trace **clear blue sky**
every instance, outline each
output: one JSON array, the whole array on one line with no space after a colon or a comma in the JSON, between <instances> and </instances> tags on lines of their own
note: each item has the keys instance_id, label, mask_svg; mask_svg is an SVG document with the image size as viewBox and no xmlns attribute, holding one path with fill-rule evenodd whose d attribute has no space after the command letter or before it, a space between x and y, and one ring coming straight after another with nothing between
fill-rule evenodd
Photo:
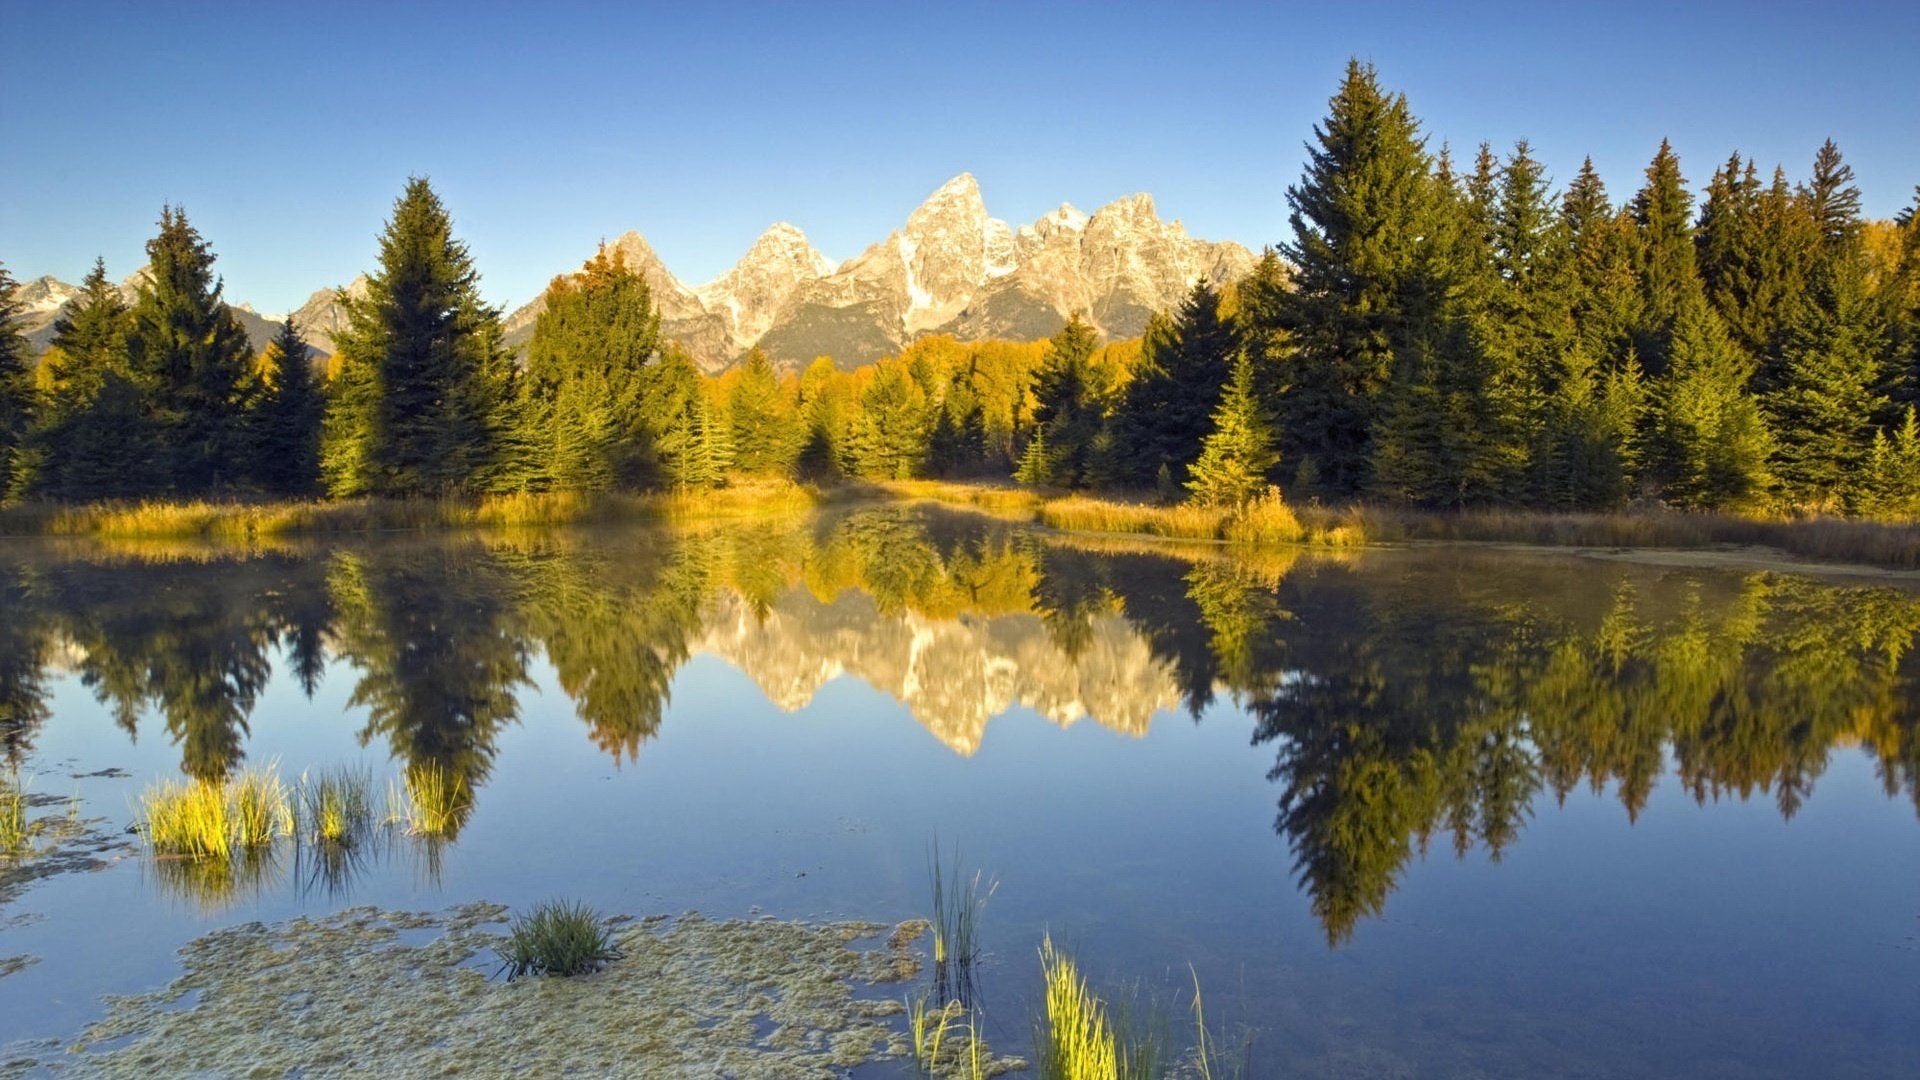
<instances>
[{"instance_id":1,"label":"clear blue sky","mask_svg":"<svg viewBox=\"0 0 1920 1080\"><path fill-rule=\"evenodd\" d=\"M1631 191L1661 137L1671 137L1696 188L1734 148L1801 176L1822 138L1835 137L1855 169L1870 214L1887 217L1909 201L1920 178L1920 4L1336 4L928 5L628 5L52 3L1 0L0 259L22 280L46 273L77 281L98 253L117 277L136 269L162 202L182 204L216 251L232 299L279 312L372 266L375 236L408 174L430 175L475 255L491 300L516 304L589 255L598 239L639 228L682 279L697 283L727 268L770 222L793 221L831 258L846 258L888 233L932 189L961 170L977 175L990 211L1018 225L1067 200L1089 211L1119 195L1147 190L1195 235L1262 246L1285 235L1284 191L1349 54L1375 62L1386 85L1406 93L1430 135L1459 149L1528 137L1562 183L1590 152L1617 198Z\"/></svg>"}]
</instances>

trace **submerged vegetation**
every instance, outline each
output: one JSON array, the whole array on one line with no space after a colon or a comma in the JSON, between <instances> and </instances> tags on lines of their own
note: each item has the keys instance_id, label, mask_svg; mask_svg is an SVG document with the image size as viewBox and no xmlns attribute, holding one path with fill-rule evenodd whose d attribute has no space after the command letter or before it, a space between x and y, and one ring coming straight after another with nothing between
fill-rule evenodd
<instances>
[{"instance_id":1,"label":"submerged vegetation","mask_svg":"<svg viewBox=\"0 0 1920 1080\"><path fill-rule=\"evenodd\" d=\"M507 941L500 947L501 969L509 980L531 975L572 976L591 974L621 956L608 923L583 903L553 899L514 919Z\"/></svg>"}]
</instances>

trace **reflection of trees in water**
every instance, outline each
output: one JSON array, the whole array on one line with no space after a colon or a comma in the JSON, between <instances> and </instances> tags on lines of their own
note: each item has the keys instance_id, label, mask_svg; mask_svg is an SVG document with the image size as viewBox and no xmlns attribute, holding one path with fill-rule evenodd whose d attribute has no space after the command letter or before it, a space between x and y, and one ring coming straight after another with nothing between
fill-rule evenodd
<instances>
[{"instance_id":1,"label":"reflection of trees in water","mask_svg":"<svg viewBox=\"0 0 1920 1080\"><path fill-rule=\"evenodd\" d=\"M1529 593L1525 581L1493 591L1460 575L1424 571L1405 580L1324 572L1308 584L1284 583L1277 596L1298 622L1286 624L1288 670L1251 695L1257 740L1279 747L1271 778L1281 787L1276 828L1293 848L1297 870L1332 941L1344 940L1360 918L1380 913L1403 865L1434 833L1448 832L1457 853L1483 848L1495 859L1516 839L1543 785L1562 798L1583 781L1597 790L1613 785L1630 818L1639 816L1671 753L1680 784L1698 801L1771 792L1783 816L1791 816L1810 792L1833 747L1858 742L1874 749L1887 790L1915 793L1913 671L1903 660L1920 630L1920 601L1892 590L1839 588L1762 574L1739 579L1689 577L1645 591L1624 571L1614 582Z\"/></svg>"},{"instance_id":2,"label":"reflection of trees in water","mask_svg":"<svg viewBox=\"0 0 1920 1080\"><path fill-rule=\"evenodd\" d=\"M50 649L50 635L43 609L31 601L35 574L25 566L0 566L0 763L16 770L33 748L35 736L48 717L44 671Z\"/></svg>"},{"instance_id":3,"label":"reflection of trees in water","mask_svg":"<svg viewBox=\"0 0 1920 1080\"><path fill-rule=\"evenodd\" d=\"M894 507L680 533L634 529L614 535L536 534L511 541L353 545L322 559L264 558L109 565L32 560L0 568L0 752L17 759L46 719L46 666L67 663L133 734L144 708L158 708L191 776L220 777L237 764L272 652L310 694L334 657L354 668L353 702L369 709L363 740L382 739L410 777L435 775L456 832L493 766L499 732L513 721L533 650L543 650L595 744L618 759L635 755L659 730L673 679L727 590L762 624L794 589L827 603L850 589L874 597L873 609L923 622L1036 615L1055 656L1080 670L1116 631L1152 663L1153 689L1200 715L1224 689L1252 715L1254 741L1273 745L1278 830L1332 940L1383 909L1406 862L1433 843L1498 859L1519 838L1540 794L1610 789L1635 819L1666 771L1695 800L1766 795L1789 817L1804 803L1837 745L1870 749L1886 792L1920 801L1920 727L1913 702L1920 600L1889 588L1837 587L1771 574L1731 575L1458 555L1370 555L1344 562L1111 545L1103 550L974 517ZM980 667L979 656L926 649L917 662Z\"/></svg>"},{"instance_id":4,"label":"reflection of trees in water","mask_svg":"<svg viewBox=\"0 0 1920 1080\"><path fill-rule=\"evenodd\" d=\"M511 581L495 561L477 551L415 553L377 550L336 553L330 560L327 585L337 612L338 651L359 675L350 702L369 711L361 743L380 737L412 777L437 773L433 790L444 792L451 804L430 809L449 820L442 834L454 836L471 811L472 794L490 774L499 732L518 718L518 688L527 685L528 646L514 630Z\"/></svg>"}]
</instances>

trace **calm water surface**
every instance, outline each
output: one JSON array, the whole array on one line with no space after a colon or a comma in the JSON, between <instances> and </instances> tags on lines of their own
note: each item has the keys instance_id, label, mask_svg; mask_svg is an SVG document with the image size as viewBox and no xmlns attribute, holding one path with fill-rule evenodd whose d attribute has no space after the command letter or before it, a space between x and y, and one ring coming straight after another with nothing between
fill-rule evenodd
<instances>
[{"instance_id":1,"label":"calm water surface","mask_svg":"<svg viewBox=\"0 0 1920 1080\"><path fill-rule=\"evenodd\" d=\"M1002 882L986 911L980 993L990 1036L1010 1050L1024 1042L1043 932L1067 943L1098 982L1174 997L1198 972L1214 1020L1252 1034L1253 1076L1915 1076L1920 1059L1920 596L1898 586L1448 548L1232 560L1217 552L1067 540L931 510L887 507L742 527L349 542L240 556L195 548L0 547L0 745L38 794L73 795L119 830L147 783L277 761L283 774L356 763L386 781L428 767L463 778L456 836L437 846L400 839L343 868L286 857L253 876L186 875L133 851L107 868L0 888L0 954L40 960L0 981L0 1041L72 1034L101 1013L99 995L152 989L177 975L176 948L214 927L366 904L429 910L476 898L521 905L564 894L611 912L899 919L927 913L930 838Z\"/></svg>"}]
</instances>

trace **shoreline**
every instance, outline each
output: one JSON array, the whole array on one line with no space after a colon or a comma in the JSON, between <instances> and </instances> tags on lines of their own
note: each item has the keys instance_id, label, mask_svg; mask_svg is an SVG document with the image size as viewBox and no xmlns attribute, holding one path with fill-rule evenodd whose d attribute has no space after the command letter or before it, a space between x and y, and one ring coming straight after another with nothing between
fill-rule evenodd
<instances>
[{"instance_id":1,"label":"shoreline","mask_svg":"<svg viewBox=\"0 0 1920 1080\"><path fill-rule=\"evenodd\" d=\"M25 504L0 509L0 538L239 543L333 535L561 527L639 522L688 522L784 516L834 505L877 502L926 502L1073 535L1118 536L1219 545L1227 549L1469 545L1640 561L1726 566L1904 579L1920 575L1920 524L1832 518L1776 519L1657 510L1581 513L1524 510L1414 511L1364 504L1343 507L1293 506L1271 496L1239 510L1153 503L1125 496L1048 492L997 483L917 480L820 486L789 481L749 479L724 488L693 492L551 493L416 500L110 502L90 504Z\"/></svg>"}]
</instances>

